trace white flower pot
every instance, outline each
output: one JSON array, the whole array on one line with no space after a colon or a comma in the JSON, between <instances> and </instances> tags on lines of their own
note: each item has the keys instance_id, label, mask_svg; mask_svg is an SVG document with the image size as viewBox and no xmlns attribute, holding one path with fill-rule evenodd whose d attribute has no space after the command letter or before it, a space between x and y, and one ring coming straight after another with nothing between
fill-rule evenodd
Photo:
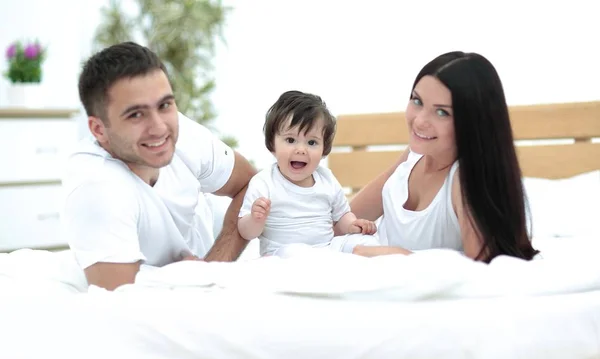
<instances>
[{"instance_id":1,"label":"white flower pot","mask_svg":"<svg viewBox=\"0 0 600 359\"><path fill-rule=\"evenodd\" d=\"M11 107L24 107L28 108L39 107L43 104L43 100L42 96L40 83L11 83L7 89L7 95L8 105Z\"/></svg>"}]
</instances>

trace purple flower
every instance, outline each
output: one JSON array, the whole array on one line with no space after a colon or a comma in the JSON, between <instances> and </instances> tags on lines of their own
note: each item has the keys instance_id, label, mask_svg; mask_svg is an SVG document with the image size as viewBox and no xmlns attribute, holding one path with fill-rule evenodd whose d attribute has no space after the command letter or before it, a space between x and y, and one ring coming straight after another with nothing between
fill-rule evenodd
<instances>
[{"instance_id":1,"label":"purple flower","mask_svg":"<svg viewBox=\"0 0 600 359\"><path fill-rule=\"evenodd\" d=\"M13 44L9 46L6 51L6 57L9 59L11 59L15 56L16 52L16 44Z\"/></svg>"},{"instance_id":2,"label":"purple flower","mask_svg":"<svg viewBox=\"0 0 600 359\"><path fill-rule=\"evenodd\" d=\"M28 59L33 59L37 57L40 52L40 48L39 45L35 44L29 44L24 50L24 56Z\"/></svg>"}]
</instances>

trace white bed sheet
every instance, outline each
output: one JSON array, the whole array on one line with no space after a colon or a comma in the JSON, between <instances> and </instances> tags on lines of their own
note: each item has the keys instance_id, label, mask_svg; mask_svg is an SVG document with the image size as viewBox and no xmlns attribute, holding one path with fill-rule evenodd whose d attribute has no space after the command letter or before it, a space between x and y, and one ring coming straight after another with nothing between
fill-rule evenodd
<instances>
[{"instance_id":1,"label":"white bed sheet","mask_svg":"<svg viewBox=\"0 0 600 359\"><path fill-rule=\"evenodd\" d=\"M309 298L220 290L211 291L154 289L147 292L114 293L103 295L74 295L46 298L7 298L3 300L0 356L8 358L32 358L49 357L72 358L287 358L375 358L379 359L420 358L597 358L600 354L600 291L585 293L538 297L512 297L412 302L335 300L320 298Z\"/></svg>"},{"instance_id":2,"label":"white bed sheet","mask_svg":"<svg viewBox=\"0 0 600 359\"><path fill-rule=\"evenodd\" d=\"M337 253L299 251L289 259L268 258L231 264L184 262L158 269L147 268L139 274L136 285L126 286L114 293L91 287L88 293L82 293L81 273L76 273L68 252L22 251L0 256L0 339L0 357L21 358L57 357L66 358L126 357L133 358L417 358L600 358L600 265L597 259L600 242L597 238L548 238L533 241L543 252L543 259L529 263L503 257L488 266L471 262L449 251L426 251L410 257L394 256L373 260Z\"/></svg>"}]
</instances>

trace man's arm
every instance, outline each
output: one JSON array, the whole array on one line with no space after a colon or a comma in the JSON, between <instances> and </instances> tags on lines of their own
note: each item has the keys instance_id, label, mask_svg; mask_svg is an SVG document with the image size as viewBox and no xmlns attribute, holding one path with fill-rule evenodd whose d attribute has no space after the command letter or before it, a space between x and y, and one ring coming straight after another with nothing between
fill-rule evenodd
<instances>
[{"instance_id":1,"label":"man's arm","mask_svg":"<svg viewBox=\"0 0 600 359\"><path fill-rule=\"evenodd\" d=\"M89 285L95 285L111 291L124 284L133 284L136 276L140 269L140 262L132 263L111 263L97 262L84 270Z\"/></svg>"},{"instance_id":2,"label":"man's arm","mask_svg":"<svg viewBox=\"0 0 600 359\"><path fill-rule=\"evenodd\" d=\"M204 259L207 261L235 261L246 247L249 243L240 234L238 230L238 216L250 179L256 174L256 170L252 166L247 159L237 152L235 152L235 157L234 168L229 180L221 189L214 193L215 195L231 197L232 200L225 215L222 229L213 246L206 255Z\"/></svg>"},{"instance_id":3,"label":"man's arm","mask_svg":"<svg viewBox=\"0 0 600 359\"><path fill-rule=\"evenodd\" d=\"M69 244L71 251L75 254L78 264L83 268L88 284L112 290L124 284L133 283L141 263L145 258L140 250L137 230L139 205L133 188L125 183L101 181L82 185L69 194L65 201L62 219L65 237Z\"/></svg>"}]
</instances>

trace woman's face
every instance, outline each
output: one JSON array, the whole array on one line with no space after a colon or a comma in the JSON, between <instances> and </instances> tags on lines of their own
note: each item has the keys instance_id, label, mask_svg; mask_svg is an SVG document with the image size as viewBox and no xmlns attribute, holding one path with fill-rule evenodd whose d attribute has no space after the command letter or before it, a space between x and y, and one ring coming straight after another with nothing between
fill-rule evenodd
<instances>
[{"instance_id":1,"label":"woman's face","mask_svg":"<svg viewBox=\"0 0 600 359\"><path fill-rule=\"evenodd\" d=\"M425 155L446 155L451 151L455 153L456 149L455 141L453 111L452 106L452 97L449 89L436 78L432 76L424 76L416 85L413 91L405 113L407 122L408 129L410 134L409 144L411 151Z\"/></svg>"}]
</instances>

